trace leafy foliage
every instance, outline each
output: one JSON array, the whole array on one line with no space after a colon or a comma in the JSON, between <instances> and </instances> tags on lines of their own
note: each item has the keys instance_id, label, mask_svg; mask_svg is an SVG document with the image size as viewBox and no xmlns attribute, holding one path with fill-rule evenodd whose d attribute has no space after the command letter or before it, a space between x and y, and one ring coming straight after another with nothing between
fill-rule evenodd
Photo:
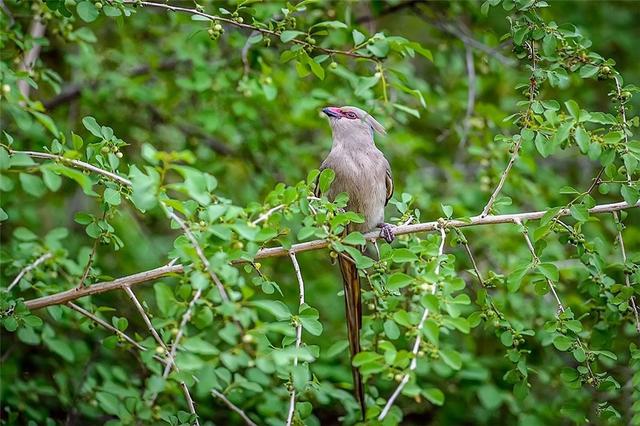
<instances>
[{"instance_id":1,"label":"leafy foliage","mask_svg":"<svg viewBox=\"0 0 640 426\"><path fill-rule=\"evenodd\" d=\"M346 252L354 258L364 281L362 352L352 360L367 380L367 424L553 424L557 423L640 424L637 299L640 292L640 217L634 208L640 199L640 143L635 136L639 69L634 69L637 33L632 4L570 3L549 4L540 0L488 0L482 3L399 3L171 2L150 3L137 0L48 0L40 2L4 1L1 62L3 139L0 147L2 246L2 422L8 424L193 424L282 424L290 411L294 424L357 423L361 415L352 393L340 279L332 260ZM327 105L361 105L386 124L390 136L377 141L392 163L396 190L386 215L395 224L436 220L431 233L408 232L391 245L378 241L376 256L363 255L358 248L369 236L343 233L349 223L363 221L356 213L344 211L346 196L331 201L312 195L316 183L325 191L335 178L331 170L316 170L331 138L318 110ZM465 227L480 214L509 214L513 223ZM101 295L93 285L129 275ZM534 210L546 212L530 222L512 214ZM593 207L625 201L622 212ZM47 299L69 289L72 301ZM400 385L401 397L389 399Z\"/></svg>"}]
</instances>

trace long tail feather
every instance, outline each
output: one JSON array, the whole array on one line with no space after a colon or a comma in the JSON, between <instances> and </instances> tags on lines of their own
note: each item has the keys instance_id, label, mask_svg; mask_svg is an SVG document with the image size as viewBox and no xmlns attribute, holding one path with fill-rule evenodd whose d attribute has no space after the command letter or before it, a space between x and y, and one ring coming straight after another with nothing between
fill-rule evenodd
<instances>
[{"instance_id":1,"label":"long tail feather","mask_svg":"<svg viewBox=\"0 0 640 426\"><path fill-rule=\"evenodd\" d=\"M344 289L347 330L351 356L351 361L360 351L360 332L362 321L361 286L360 278L354 261L350 258L345 258L339 255L338 260L343 279ZM364 385L358 369L352 365L352 373L353 377L355 394L362 411L362 417L364 420L366 409L364 394Z\"/></svg>"}]
</instances>

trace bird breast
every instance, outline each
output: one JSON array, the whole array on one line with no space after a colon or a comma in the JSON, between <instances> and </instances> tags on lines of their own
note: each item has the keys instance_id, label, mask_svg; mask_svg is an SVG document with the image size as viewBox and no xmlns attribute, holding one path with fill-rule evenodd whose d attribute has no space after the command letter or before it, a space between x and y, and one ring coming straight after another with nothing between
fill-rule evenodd
<instances>
[{"instance_id":1,"label":"bird breast","mask_svg":"<svg viewBox=\"0 0 640 426\"><path fill-rule=\"evenodd\" d=\"M371 230L384 221L384 210L386 198L386 184L385 180L387 164L383 154L376 148L371 149L352 151L341 148L334 148L323 163L323 167L332 168L335 173L335 179L327 195L331 201L342 192L348 193L349 198L347 209L362 215L366 221L361 224L352 224L351 229L355 231L366 232Z\"/></svg>"}]
</instances>

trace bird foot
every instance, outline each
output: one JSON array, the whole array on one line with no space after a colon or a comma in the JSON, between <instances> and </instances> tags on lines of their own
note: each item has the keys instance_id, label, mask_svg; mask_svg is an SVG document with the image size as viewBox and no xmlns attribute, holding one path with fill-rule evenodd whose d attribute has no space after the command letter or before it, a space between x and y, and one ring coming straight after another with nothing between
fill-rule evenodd
<instances>
[{"instance_id":1,"label":"bird foot","mask_svg":"<svg viewBox=\"0 0 640 426\"><path fill-rule=\"evenodd\" d=\"M377 225L377 227L381 229L380 234L380 235L387 243L391 243L394 241L395 237L393 229L395 228L392 224L382 223Z\"/></svg>"}]
</instances>

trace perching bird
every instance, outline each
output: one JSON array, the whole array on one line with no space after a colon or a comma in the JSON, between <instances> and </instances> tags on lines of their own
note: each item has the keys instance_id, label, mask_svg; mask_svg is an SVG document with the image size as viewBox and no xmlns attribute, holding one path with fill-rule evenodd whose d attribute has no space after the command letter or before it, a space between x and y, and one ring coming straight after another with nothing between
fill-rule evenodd
<instances>
[{"instance_id":1,"label":"perching bird","mask_svg":"<svg viewBox=\"0 0 640 426\"><path fill-rule=\"evenodd\" d=\"M393 193L393 182L389 163L380 150L374 144L374 132L385 135L385 129L368 113L356 107L324 107L323 112L327 115L332 129L333 143L330 153L323 162L320 169L331 168L335 173L335 178L326 194L331 201L340 193L345 192L349 195L347 210L360 214L364 217L364 222L359 224L355 223L349 225L348 231L368 232L377 227L382 229L380 235L388 242L394 241L393 226L384 222L384 209ZM360 333L362 317L360 278L354 261L347 254L341 254L338 258L344 285L346 319L351 359L360 351ZM356 396L361 408L363 420L365 416L364 386L358 369L352 366L352 371Z\"/></svg>"}]
</instances>

